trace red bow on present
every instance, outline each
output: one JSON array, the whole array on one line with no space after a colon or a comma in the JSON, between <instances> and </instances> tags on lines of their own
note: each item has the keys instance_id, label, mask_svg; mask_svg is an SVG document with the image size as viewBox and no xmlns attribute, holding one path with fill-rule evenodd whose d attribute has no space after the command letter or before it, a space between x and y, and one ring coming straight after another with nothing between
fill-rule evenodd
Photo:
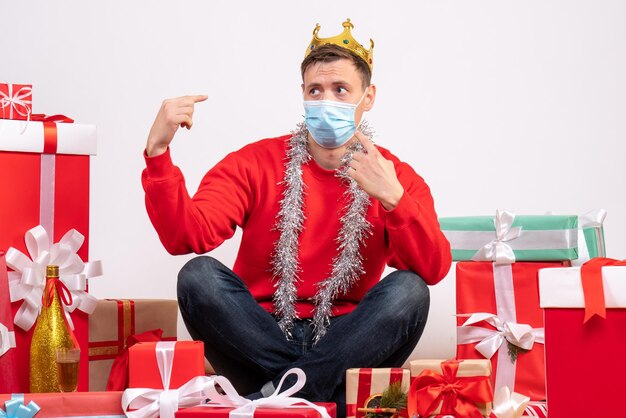
<instances>
[{"instance_id":1,"label":"red bow on present","mask_svg":"<svg viewBox=\"0 0 626 418\"><path fill-rule=\"evenodd\" d=\"M581 268L581 276L585 305L585 311L584 322L586 322L595 315L606 318L606 307L604 293L604 289L602 277L602 267L607 266L626 266L626 260L619 260L607 258L596 257L583 264Z\"/></svg>"},{"instance_id":2,"label":"red bow on present","mask_svg":"<svg viewBox=\"0 0 626 418\"><path fill-rule=\"evenodd\" d=\"M118 354L113 363L107 384L106 391L124 391L128 386L128 375L129 357L128 348L139 342L157 342L162 340L163 329L155 329L139 334L129 336L126 341L126 348Z\"/></svg>"},{"instance_id":3,"label":"red bow on present","mask_svg":"<svg viewBox=\"0 0 626 418\"><path fill-rule=\"evenodd\" d=\"M430 370L425 370L412 382L408 396L408 412L410 417L430 417L441 403L441 410L440 415L450 415L467 418L484 418L475 404L492 402L493 398L493 391L490 376L457 377L460 360L449 360L441 363L443 375Z\"/></svg>"}]
</instances>

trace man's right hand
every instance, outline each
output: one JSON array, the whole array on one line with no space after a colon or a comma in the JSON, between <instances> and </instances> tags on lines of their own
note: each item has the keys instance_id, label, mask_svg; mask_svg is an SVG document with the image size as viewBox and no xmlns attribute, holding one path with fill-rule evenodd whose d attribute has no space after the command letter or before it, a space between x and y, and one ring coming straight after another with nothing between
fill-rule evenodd
<instances>
[{"instance_id":1,"label":"man's right hand","mask_svg":"<svg viewBox=\"0 0 626 418\"><path fill-rule=\"evenodd\" d=\"M152 126L148 138L146 148L146 152L148 156L156 156L164 153L172 141L179 126L191 129L193 123L192 119L194 110L195 103L205 101L209 96L204 95L193 95L191 96L184 96L177 98L164 100Z\"/></svg>"}]
</instances>

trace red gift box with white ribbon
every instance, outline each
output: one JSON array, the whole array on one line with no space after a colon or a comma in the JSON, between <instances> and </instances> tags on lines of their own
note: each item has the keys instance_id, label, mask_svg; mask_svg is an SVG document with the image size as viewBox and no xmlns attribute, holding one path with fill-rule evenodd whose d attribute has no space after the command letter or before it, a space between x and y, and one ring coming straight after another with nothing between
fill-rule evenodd
<instances>
[{"instance_id":1,"label":"red gift box with white ribbon","mask_svg":"<svg viewBox=\"0 0 626 418\"><path fill-rule=\"evenodd\" d=\"M16 358L19 370L29 370L30 343L38 310L37 301L45 283L39 264L58 262L69 263L61 271L72 292L74 303L65 310L70 311L75 334L81 347L81 361L79 371L79 390L87 390L88 378L88 311L95 306L94 301L85 293L87 278L100 266L88 263L89 213L89 176L90 156L96 152L96 129L94 125L75 124L69 119L58 116L52 117L38 116L40 121L25 121L0 119L0 178L3 182L3 197L0 202L0 250L6 253L10 284L12 316L15 322ZM29 375L21 372L17 381L4 381L4 392L29 392ZM66 258L53 260L49 255L52 248L61 249Z\"/></svg>"},{"instance_id":2,"label":"red gift box with white ribbon","mask_svg":"<svg viewBox=\"0 0 626 418\"><path fill-rule=\"evenodd\" d=\"M546 353L546 376L549 414L551 418L602 417L626 417L623 405L623 378L626 374L626 362L624 358L626 343L626 261L595 258L579 267L540 270L539 275L541 305L545 313Z\"/></svg>"},{"instance_id":3,"label":"red gift box with white ribbon","mask_svg":"<svg viewBox=\"0 0 626 418\"><path fill-rule=\"evenodd\" d=\"M545 386L543 322L543 313L539 305L538 270L545 268L562 267L566 262L519 262L511 264L500 264L485 262L458 262L456 270L457 322L457 359L477 359L490 358L492 362L495 391L505 386L513 391L529 397L531 400L542 401L546 399Z\"/></svg>"},{"instance_id":4,"label":"red gift box with white ribbon","mask_svg":"<svg viewBox=\"0 0 626 418\"><path fill-rule=\"evenodd\" d=\"M0 118L4 119L23 120L31 119L29 118L32 113L32 85L20 84L0 83Z\"/></svg>"},{"instance_id":5,"label":"red gift box with white ribbon","mask_svg":"<svg viewBox=\"0 0 626 418\"><path fill-rule=\"evenodd\" d=\"M294 368L284 374L274 394L253 401L240 396L228 379L222 376L204 377L203 348L202 342L181 341L182 342L161 342L139 343L129 349L130 357L130 388L125 390L122 397L122 408L127 416L133 418L154 418L195 417L201 415L220 417L252 418L256 416L312 417L335 418L335 404L318 405L301 398L291 397L304 387L306 380L303 370ZM283 388L285 378L295 374L296 382L292 387ZM184 408L199 407L188 411Z\"/></svg>"}]
</instances>

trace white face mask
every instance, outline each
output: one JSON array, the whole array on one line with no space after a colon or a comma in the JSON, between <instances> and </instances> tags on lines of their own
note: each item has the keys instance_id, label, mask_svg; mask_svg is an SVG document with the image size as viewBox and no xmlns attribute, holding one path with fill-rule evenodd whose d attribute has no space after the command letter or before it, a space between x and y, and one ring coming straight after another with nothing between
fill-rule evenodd
<instances>
[{"instance_id":1,"label":"white face mask","mask_svg":"<svg viewBox=\"0 0 626 418\"><path fill-rule=\"evenodd\" d=\"M346 103L328 100L306 101L303 102L305 111L305 123L313 139L322 147L331 149L340 147L346 143L354 134L356 130L355 119L355 112L367 93L367 88L357 104Z\"/></svg>"}]
</instances>

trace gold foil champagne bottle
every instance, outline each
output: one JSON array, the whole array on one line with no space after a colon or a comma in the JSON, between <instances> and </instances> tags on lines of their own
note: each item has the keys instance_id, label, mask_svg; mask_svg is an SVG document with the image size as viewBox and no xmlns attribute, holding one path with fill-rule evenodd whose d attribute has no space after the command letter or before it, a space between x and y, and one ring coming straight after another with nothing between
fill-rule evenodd
<instances>
[{"instance_id":1,"label":"gold foil champagne bottle","mask_svg":"<svg viewBox=\"0 0 626 418\"><path fill-rule=\"evenodd\" d=\"M36 393L60 391L57 373L56 358L56 350L62 348L78 348L76 339L66 319L62 303L71 304L71 294L59 278L59 266L47 266L46 277L46 284L42 298L42 307L41 312L37 320L32 339L30 353L30 391Z\"/></svg>"}]
</instances>

